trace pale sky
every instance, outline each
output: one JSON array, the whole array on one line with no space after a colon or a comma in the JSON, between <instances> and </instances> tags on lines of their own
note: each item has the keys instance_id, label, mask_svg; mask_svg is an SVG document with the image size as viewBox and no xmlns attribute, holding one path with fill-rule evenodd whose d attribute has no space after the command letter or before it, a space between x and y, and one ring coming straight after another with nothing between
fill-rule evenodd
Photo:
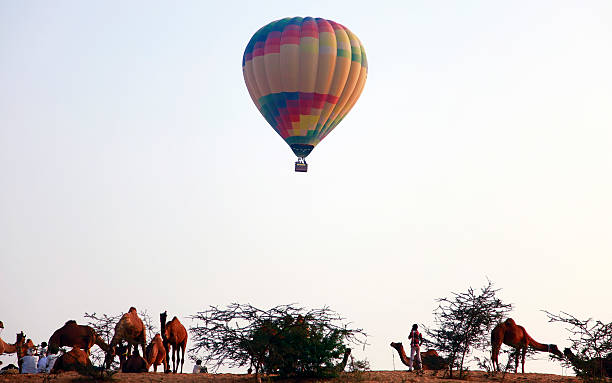
<instances>
[{"instance_id":1,"label":"pale sky","mask_svg":"<svg viewBox=\"0 0 612 383\"><path fill-rule=\"evenodd\" d=\"M611 322L610 294L612 257L612 1L598 1L259 1L0 1L0 301L5 329L0 336L10 343L21 329L38 344L70 318L82 322L84 311L117 314L133 306L155 315L165 310L189 326L188 316L215 304L248 303L263 308L294 302L309 308L329 306L369 334L369 347L354 352L357 359L367 358L376 370L403 369L389 342L406 341L411 323L433 324L434 299L486 284L487 276L515 308L511 316L539 342L570 346L564 326L548 323L542 309ZM241 71L242 52L254 32L271 21L293 16L323 17L344 24L360 38L368 55L369 73L363 94L346 119L308 156L309 173L294 173L292 151L263 119L248 95ZM560 365L541 354L540 360L527 362L526 371L562 373ZM17 358L3 356L5 364Z\"/></svg>"}]
</instances>

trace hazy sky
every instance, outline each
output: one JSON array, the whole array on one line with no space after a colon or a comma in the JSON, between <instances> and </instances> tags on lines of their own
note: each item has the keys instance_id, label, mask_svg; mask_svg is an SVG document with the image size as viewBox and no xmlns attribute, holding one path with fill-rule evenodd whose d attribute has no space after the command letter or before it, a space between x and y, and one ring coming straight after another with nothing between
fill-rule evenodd
<instances>
[{"instance_id":1,"label":"hazy sky","mask_svg":"<svg viewBox=\"0 0 612 383\"><path fill-rule=\"evenodd\" d=\"M515 305L512 317L540 342L569 346L564 326L548 323L542 309L612 321L610 295L612 256L612 3L608 1L282 1L0 1L0 301L5 340L14 342L14 333L23 330L38 344L69 319L82 320L83 312L121 313L133 306L156 315L164 309L190 326L188 316L211 305L247 302L263 308L294 302L310 308L327 305L370 334L369 346L354 353L377 370L394 369L390 341L405 341L412 323L432 324L436 298L494 281L503 299ZM248 95L241 71L242 52L253 33L268 22L290 16L325 17L349 27L361 40L368 54L369 74L363 94L347 118L309 155L309 173L293 173L293 152L263 119ZM526 371L562 373L560 364L543 359L526 363Z\"/></svg>"}]
</instances>

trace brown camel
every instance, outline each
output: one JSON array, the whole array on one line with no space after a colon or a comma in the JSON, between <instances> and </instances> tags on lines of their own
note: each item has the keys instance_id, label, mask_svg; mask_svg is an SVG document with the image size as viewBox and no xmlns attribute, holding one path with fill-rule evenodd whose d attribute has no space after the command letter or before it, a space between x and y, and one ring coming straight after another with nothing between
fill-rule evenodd
<instances>
[{"instance_id":1,"label":"brown camel","mask_svg":"<svg viewBox=\"0 0 612 383\"><path fill-rule=\"evenodd\" d=\"M149 365L149 366L153 366L155 373L157 370L157 366L163 363L164 372L168 370L167 361L167 354L165 348L163 344L163 340L160 335L161 334L156 334L151 343L147 346L146 353L146 359Z\"/></svg>"},{"instance_id":2,"label":"brown camel","mask_svg":"<svg viewBox=\"0 0 612 383\"><path fill-rule=\"evenodd\" d=\"M92 365L87 353L78 347L74 347L72 350L58 357L53 366L52 373L56 373L68 371L79 371Z\"/></svg>"},{"instance_id":3,"label":"brown camel","mask_svg":"<svg viewBox=\"0 0 612 383\"><path fill-rule=\"evenodd\" d=\"M185 327L180 322L176 315L171 321L166 323L167 316L167 312L165 312L160 314L161 332L167 355L166 358L169 362L169 356L170 346L172 350L173 373L177 372L179 362L181 365L181 374L184 361L184 357L188 336ZM175 360L175 354L176 356L176 363Z\"/></svg>"},{"instance_id":4,"label":"brown camel","mask_svg":"<svg viewBox=\"0 0 612 383\"><path fill-rule=\"evenodd\" d=\"M72 347L76 347L85 351L89 356L91 347L95 344L107 353L110 351L110 347L104 341L95 331L92 327L84 325L78 325L76 321L70 320L66 322L64 326L54 332L50 338L48 343L49 347L57 347L57 348L65 346Z\"/></svg>"},{"instance_id":5,"label":"brown camel","mask_svg":"<svg viewBox=\"0 0 612 383\"><path fill-rule=\"evenodd\" d=\"M422 369L425 370L441 370L448 369L448 365L444 359L438 355L438 353L434 350L429 350L421 353ZM393 342L389 345L398 351L399 356L402 363L409 367L410 365L410 358L406 354L402 342Z\"/></svg>"},{"instance_id":6,"label":"brown camel","mask_svg":"<svg viewBox=\"0 0 612 383\"><path fill-rule=\"evenodd\" d=\"M555 344L543 344L539 343L529 336L524 327L517 325L512 318L508 318L505 322L501 322L494 328L491 334L492 354L492 361L494 369L499 370L498 356L502 343L510 346L518 350L515 361L515 373L517 372L518 364L519 352L521 353L522 369L522 373L524 373L525 356L527 348L530 347L538 351L548 352L563 358L563 355Z\"/></svg>"},{"instance_id":7,"label":"brown camel","mask_svg":"<svg viewBox=\"0 0 612 383\"><path fill-rule=\"evenodd\" d=\"M131 307L128 312L124 314L116 325L114 334L109 346L111 351L110 353L107 353L107 368L109 368L113 358L113 351L117 345L124 341L128 342L128 355L133 344L136 348L141 344L144 355L146 351L146 329L142 321L138 316L136 308Z\"/></svg>"},{"instance_id":8,"label":"brown camel","mask_svg":"<svg viewBox=\"0 0 612 383\"><path fill-rule=\"evenodd\" d=\"M605 377L612 377L612 352L605 358L598 357L587 360L584 360L574 355L572 351L568 348L564 348L564 355L572 365L577 373L581 372L592 378Z\"/></svg>"},{"instance_id":9,"label":"brown camel","mask_svg":"<svg viewBox=\"0 0 612 383\"><path fill-rule=\"evenodd\" d=\"M17 349L16 347L17 343L12 344L6 343L1 337L0 339L0 354L2 354L7 353L5 354L15 353ZM19 336L18 335L17 340L19 340Z\"/></svg>"},{"instance_id":10,"label":"brown camel","mask_svg":"<svg viewBox=\"0 0 612 383\"><path fill-rule=\"evenodd\" d=\"M14 344L10 344L5 342L0 338L0 354L7 354L16 353L18 349L21 349L24 343L25 337L22 332L16 335L16 341Z\"/></svg>"}]
</instances>

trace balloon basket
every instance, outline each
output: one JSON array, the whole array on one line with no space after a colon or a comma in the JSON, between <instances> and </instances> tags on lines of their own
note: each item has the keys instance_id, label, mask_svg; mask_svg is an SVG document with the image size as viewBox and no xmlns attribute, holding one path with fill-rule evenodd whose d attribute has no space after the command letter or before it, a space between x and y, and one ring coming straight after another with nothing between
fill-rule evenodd
<instances>
[{"instance_id":1,"label":"balloon basket","mask_svg":"<svg viewBox=\"0 0 612 383\"><path fill-rule=\"evenodd\" d=\"M295 172L307 172L308 168L308 166L306 162L302 162L299 161L295 162Z\"/></svg>"}]
</instances>

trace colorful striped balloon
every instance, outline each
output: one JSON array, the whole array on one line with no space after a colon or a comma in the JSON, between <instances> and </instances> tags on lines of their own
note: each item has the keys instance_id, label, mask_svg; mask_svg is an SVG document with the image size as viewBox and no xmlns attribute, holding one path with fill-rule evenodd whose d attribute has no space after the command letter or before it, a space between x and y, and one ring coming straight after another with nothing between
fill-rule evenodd
<instances>
[{"instance_id":1,"label":"colorful striped balloon","mask_svg":"<svg viewBox=\"0 0 612 383\"><path fill-rule=\"evenodd\" d=\"M319 142L335 128L355 104L364 87L367 75L367 61L364 47L356 36L347 28L333 21L320 18L287 18L269 23L254 34L244 52L242 65L244 78L252 100L267 121L301 159L305 158Z\"/></svg>"}]
</instances>

